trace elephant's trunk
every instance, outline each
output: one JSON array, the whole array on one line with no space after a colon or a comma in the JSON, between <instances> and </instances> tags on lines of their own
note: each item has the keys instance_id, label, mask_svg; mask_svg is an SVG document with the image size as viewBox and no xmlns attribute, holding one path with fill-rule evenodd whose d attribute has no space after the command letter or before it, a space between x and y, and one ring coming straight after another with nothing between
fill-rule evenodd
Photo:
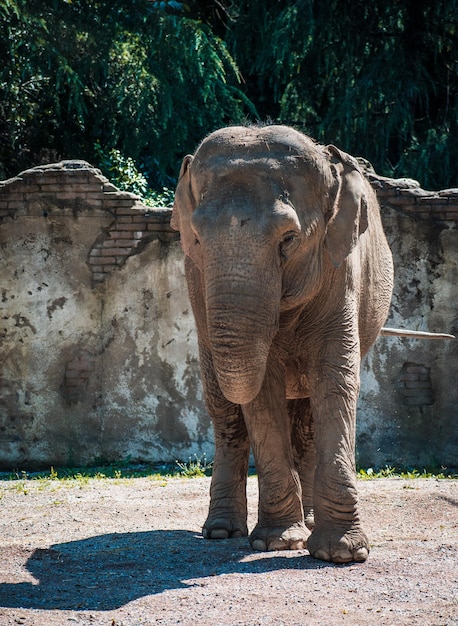
<instances>
[{"instance_id":1,"label":"elephant's trunk","mask_svg":"<svg viewBox=\"0 0 458 626\"><path fill-rule=\"evenodd\" d=\"M209 336L217 379L224 396L230 401L237 404L247 404L258 395L264 380L268 356L273 338L278 328L279 306L280 296L272 293L272 280L268 289L262 287L263 279L257 272L257 281L247 279L246 275L238 281L233 277L221 276L207 281L207 316Z\"/></svg>"}]
</instances>

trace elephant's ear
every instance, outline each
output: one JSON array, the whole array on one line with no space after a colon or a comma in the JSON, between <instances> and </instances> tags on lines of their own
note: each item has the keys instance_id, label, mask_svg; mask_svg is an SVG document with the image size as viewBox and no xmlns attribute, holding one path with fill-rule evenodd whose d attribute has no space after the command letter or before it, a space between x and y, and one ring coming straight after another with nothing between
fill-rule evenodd
<instances>
[{"instance_id":1,"label":"elephant's ear","mask_svg":"<svg viewBox=\"0 0 458 626\"><path fill-rule=\"evenodd\" d=\"M360 171L356 159L331 145L327 147L331 164L331 168L334 178L334 188L332 193L333 205L328 219L325 242L325 246L335 267L339 267L343 261L352 251L356 245L359 237L368 228L368 185Z\"/></svg>"},{"instance_id":2,"label":"elephant's ear","mask_svg":"<svg viewBox=\"0 0 458 626\"><path fill-rule=\"evenodd\" d=\"M175 193L171 222L171 227L175 230L180 231L180 238L182 247L185 254L189 255L193 239L194 240L191 227L191 218L195 204L192 194L189 168L193 159L193 155L186 155L183 160L180 171L178 184Z\"/></svg>"}]
</instances>

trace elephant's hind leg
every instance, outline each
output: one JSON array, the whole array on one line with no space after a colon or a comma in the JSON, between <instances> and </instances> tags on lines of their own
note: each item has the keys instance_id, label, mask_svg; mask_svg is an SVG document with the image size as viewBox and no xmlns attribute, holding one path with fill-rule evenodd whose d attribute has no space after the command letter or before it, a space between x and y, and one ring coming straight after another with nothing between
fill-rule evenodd
<instances>
[{"instance_id":1,"label":"elephant's hind leg","mask_svg":"<svg viewBox=\"0 0 458 626\"><path fill-rule=\"evenodd\" d=\"M314 438L315 436L311 405L309 398L302 398L288 401L288 410L291 420L291 440L294 459L301 483L305 525L312 531L314 525L313 498L313 487L314 481L316 460L315 443Z\"/></svg>"},{"instance_id":2,"label":"elephant's hind leg","mask_svg":"<svg viewBox=\"0 0 458 626\"><path fill-rule=\"evenodd\" d=\"M261 393L250 403L243 406L243 410L255 459L259 485L258 523L251 533L250 542L254 549L260 551L300 549L305 548L309 533L304 523L301 483L295 466L291 442L291 421L286 407L284 380L280 374L275 362L267 371Z\"/></svg>"}]
</instances>

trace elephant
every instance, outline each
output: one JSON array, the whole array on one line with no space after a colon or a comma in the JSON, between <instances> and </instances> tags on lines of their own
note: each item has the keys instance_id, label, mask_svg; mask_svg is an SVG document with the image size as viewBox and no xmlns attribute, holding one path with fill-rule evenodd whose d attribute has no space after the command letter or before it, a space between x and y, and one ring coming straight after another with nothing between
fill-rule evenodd
<instances>
[{"instance_id":1,"label":"elephant","mask_svg":"<svg viewBox=\"0 0 458 626\"><path fill-rule=\"evenodd\" d=\"M355 462L355 416L360 384L360 361L377 337L388 313L393 285L393 265L375 194L359 168L357 160L334 146L324 146L291 127L281 125L231 126L214 131L201 142L194 154L183 158L173 205L171 226L180 232L188 290L197 329L200 366L206 406L214 427L215 451L208 516L203 527L203 536L212 539L248 536L246 487L250 450L254 457L259 486L258 521L249 538L253 550L307 549L313 558L339 563L366 561L370 545L359 516Z\"/></svg>"}]
</instances>

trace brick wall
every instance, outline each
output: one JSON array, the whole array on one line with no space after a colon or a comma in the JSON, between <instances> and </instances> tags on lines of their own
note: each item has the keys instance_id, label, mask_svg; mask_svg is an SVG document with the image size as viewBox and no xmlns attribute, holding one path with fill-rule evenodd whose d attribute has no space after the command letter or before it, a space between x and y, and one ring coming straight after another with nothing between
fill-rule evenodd
<instances>
[{"instance_id":1,"label":"brick wall","mask_svg":"<svg viewBox=\"0 0 458 626\"><path fill-rule=\"evenodd\" d=\"M156 237L162 241L178 240L179 234L170 228L171 209L162 209L146 210L128 206L120 207L113 206L112 211L115 218L106 233L96 241L90 253L88 262L93 273L93 279L95 283L103 281L113 269L121 267L129 256L140 253L145 245ZM111 197L109 203L115 205L117 198Z\"/></svg>"},{"instance_id":2,"label":"brick wall","mask_svg":"<svg viewBox=\"0 0 458 626\"><path fill-rule=\"evenodd\" d=\"M114 268L122 266L130 255L140 252L146 243L156 238L166 241L178 239L178 235L170 226L171 209L150 209L142 204L139 197L131 193L120 191L103 176L100 171L84 161L73 160L37 167L23 172L13 179L0 181L0 222L7 218L15 219L29 215L48 217L51 211L70 207L74 214L84 209L95 209L110 214L113 220L106 232L94 242L88 261L93 273L94 282L101 282ZM458 188L436 191L427 191L421 188L418 182L408 178L394 179L379 176L369 168L366 173L382 205L389 205L416 219L458 223Z\"/></svg>"},{"instance_id":3,"label":"brick wall","mask_svg":"<svg viewBox=\"0 0 458 626\"><path fill-rule=\"evenodd\" d=\"M395 179L379 176L370 169L365 172L374 189L381 205L389 205L418 220L444 221L454 223L458 222L458 187L439 191L429 191L422 189L417 181L407 178Z\"/></svg>"},{"instance_id":4,"label":"brick wall","mask_svg":"<svg viewBox=\"0 0 458 626\"><path fill-rule=\"evenodd\" d=\"M66 161L30 169L9 180L0 181L0 468L79 464L127 458L155 461L186 458L194 453L211 453L211 427L204 409L198 379L197 346L187 293L178 234L170 228L171 209L148 209L137 196L118 190L95 168L83 161Z\"/></svg>"},{"instance_id":5,"label":"brick wall","mask_svg":"<svg viewBox=\"0 0 458 626\"><path fill-rule=\"evenodd\" d=\"M430 373L431 368L421 364L406 362L402 368L399 377L399 383L398 387L402 395L405 404L411 406L429 406L434 404L434 393L431 380Z\"/></svg>"},{"instance_id":6,"label":"brick wall","mask_svg":"<svg viewBox=\"0 0 458 626\"><path fill-rule=\"evenodd\" d=\"M95 363L95 356L84 350L77 350L70 360L66 365L65 370L64 379L62 387L63 395L70 405L79 401L83 394L87 392L87 389L90 378L94 375Z\"/></svg>"},{"instance_id":7,"label":"brick wall","mask_svg":"<svg viewBox=\"0 0 458 626\"><path fill-rule=\"evenodd\" d=\"M27 170L12 179L0 181L0 221L29 216L41 216L47 218L57 211L69 210L75 215L84 210L94 210L103 212L112 216L112 222L102 235L97 238L89 254L87 261L91 269L94 283L101 283L113 269L122 267L129 256L141 252L145 245L154 239L165 241L178 240L178 234L170 228L171 209L157 209L151 210L143 205L139 197L131 193L120 191L103 176L100 171L84 161L63 161L59 163L46 165Z\"/></svg>"}]
</instances>

